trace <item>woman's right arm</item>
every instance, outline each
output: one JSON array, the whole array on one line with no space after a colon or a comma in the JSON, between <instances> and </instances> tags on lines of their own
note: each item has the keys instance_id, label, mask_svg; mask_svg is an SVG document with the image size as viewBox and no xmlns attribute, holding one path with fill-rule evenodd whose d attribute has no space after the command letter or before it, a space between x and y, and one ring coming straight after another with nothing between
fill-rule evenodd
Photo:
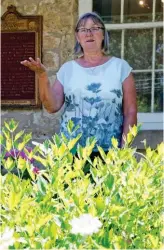
<instances>
[{"instance_id":1,"label":"woman's right arm","mask_svg":"<svg viewBox=\"0 0 164 250\"><path fill-rule=\"evenodd\" d=\"M39 93L41 101L46 109L49 113L54 113L58 111L62 106L64 102L64 90L62 85L57 79L55 82L51 87L46 70L45 66L42 63L41 65L40 59L38 59L35 61L31 58L29 58L29 61L25 60L20 63L32 70L36 73L39 81Z\"/></svg>"},{"instance_id":2,"label":"woman's right arm","mask_svg":"<svg viewBox=\"0 0 164 250\"><path fill-rule=\"evenodd\" d=\"M46 109L49 113L54 113L60 110L64 102L64 92L62 84L57 80L55 82L51 87L50 84L47 74L48 73L44 73L39 76L38 75L39 81L39 93L41 101Z\"/></svg>"}]
</instances>

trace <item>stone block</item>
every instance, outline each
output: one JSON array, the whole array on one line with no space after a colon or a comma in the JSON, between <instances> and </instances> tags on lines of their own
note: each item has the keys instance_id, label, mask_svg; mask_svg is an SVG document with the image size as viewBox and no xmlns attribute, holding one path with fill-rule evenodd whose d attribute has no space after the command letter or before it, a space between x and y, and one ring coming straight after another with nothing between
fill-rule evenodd
<instances>
[{"instance_id":1,"label":"stone block","mask_svg":"<svg viewBox=\"0 0 164 250\"><path fill-rule=\"evenodd\" d=\"M59 66L59 54L56 53L51 51L48 51L44 53L43 59L43 63L47 68L49 70L58 70Z\"/></svg>"}]
</instances>

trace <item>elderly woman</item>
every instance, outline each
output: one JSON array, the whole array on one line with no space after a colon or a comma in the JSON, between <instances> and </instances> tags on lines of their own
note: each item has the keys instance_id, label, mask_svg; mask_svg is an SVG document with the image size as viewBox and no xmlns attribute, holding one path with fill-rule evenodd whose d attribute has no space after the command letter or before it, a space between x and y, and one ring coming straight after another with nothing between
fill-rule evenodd
<instances>
[{"instance_id":1,"label":"elderly woman","mask_svg":"<svg viewBox=\"0 0 164 250\"><path fill-rule=\"evenodd\" d=\"M46 69L39 59L35 61L31 58L22 62L21 63L37 73L39 80L39 86L40 98L47 111L51 113L57 112L65 104L64 111L62 115L61 131L67 135L66 125L71 118L76 125L79 125L78 133L82 131L81 145L85 144L87 137L95 136L97 140L97 145L101 146L106 151L110 148L113 135L118 141L121 147L123 143L122 134L126 136L129 129L129 125L133 126L137 121L137 116L136 93L134 81L131 71L132 69L126 61L113 56L107 56L109 41L108 34L104 24L100 16L92 12L82 15L77 23L75 30L76 43L75 48L75 54L78 55L77 59L64 63L59 70L57 74L57 78L53 86L50 86Z\"/></svg>"}]
</instances>

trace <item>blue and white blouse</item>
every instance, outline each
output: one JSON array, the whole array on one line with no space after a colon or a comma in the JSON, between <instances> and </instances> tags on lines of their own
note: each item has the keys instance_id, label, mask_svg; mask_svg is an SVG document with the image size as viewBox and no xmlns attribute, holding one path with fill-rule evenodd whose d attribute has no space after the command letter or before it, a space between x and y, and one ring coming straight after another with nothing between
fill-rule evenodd
<instances>
[{"instance_id":1,"label":"blue and white blouse","mask_svg":"<svg viewBox=\"0 0 164 250\"><path fill-rule=\"evenodd\" d=\"M67 62L61 66L57 74L57 78L64 87L65 103L64 113L62 114L61 127L61 131L68 137L69 137L66 126L68 121L71 119L75 125L79 125L80 127L75 134L82 132L82 136L79 143L84 146L87 138L93 136L95 136L97 140L97 145L101 146L106 152L111 146L111 138L114 136L120 144L122 135L123 119L123 112L122 108L123 95L122 84L129 75L132 69L125 60L113 57L108 60L108 61L101 65L87 68L81 66L74 60ZM94 151L97 151L96 147Z\"/></svg>"}]
</instances>

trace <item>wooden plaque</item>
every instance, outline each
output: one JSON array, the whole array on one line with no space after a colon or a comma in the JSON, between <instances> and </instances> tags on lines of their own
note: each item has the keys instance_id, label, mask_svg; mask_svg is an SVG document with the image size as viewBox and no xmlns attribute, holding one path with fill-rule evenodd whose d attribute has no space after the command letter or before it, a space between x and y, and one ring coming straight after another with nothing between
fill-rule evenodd
<instances>
[{"instance_id":1,"label":"wooden plaque","mask_svg":"<svg viewBox=\"0 0 164 250\"><path fill-rule=\"evenodd\" d=\"M20 64L20 62L31 57L35 59L38 57L41 58L42 50L42 16L23 16L17 11L15 6L12 5L7 8L7 10L1 18L1 84L1 99L2 107L13 108L20 108L24 107L29 108L41 108L41 103L39 99L38 82L37 77L35 73L24 66Z\"/></svg>"}]
</instances>

